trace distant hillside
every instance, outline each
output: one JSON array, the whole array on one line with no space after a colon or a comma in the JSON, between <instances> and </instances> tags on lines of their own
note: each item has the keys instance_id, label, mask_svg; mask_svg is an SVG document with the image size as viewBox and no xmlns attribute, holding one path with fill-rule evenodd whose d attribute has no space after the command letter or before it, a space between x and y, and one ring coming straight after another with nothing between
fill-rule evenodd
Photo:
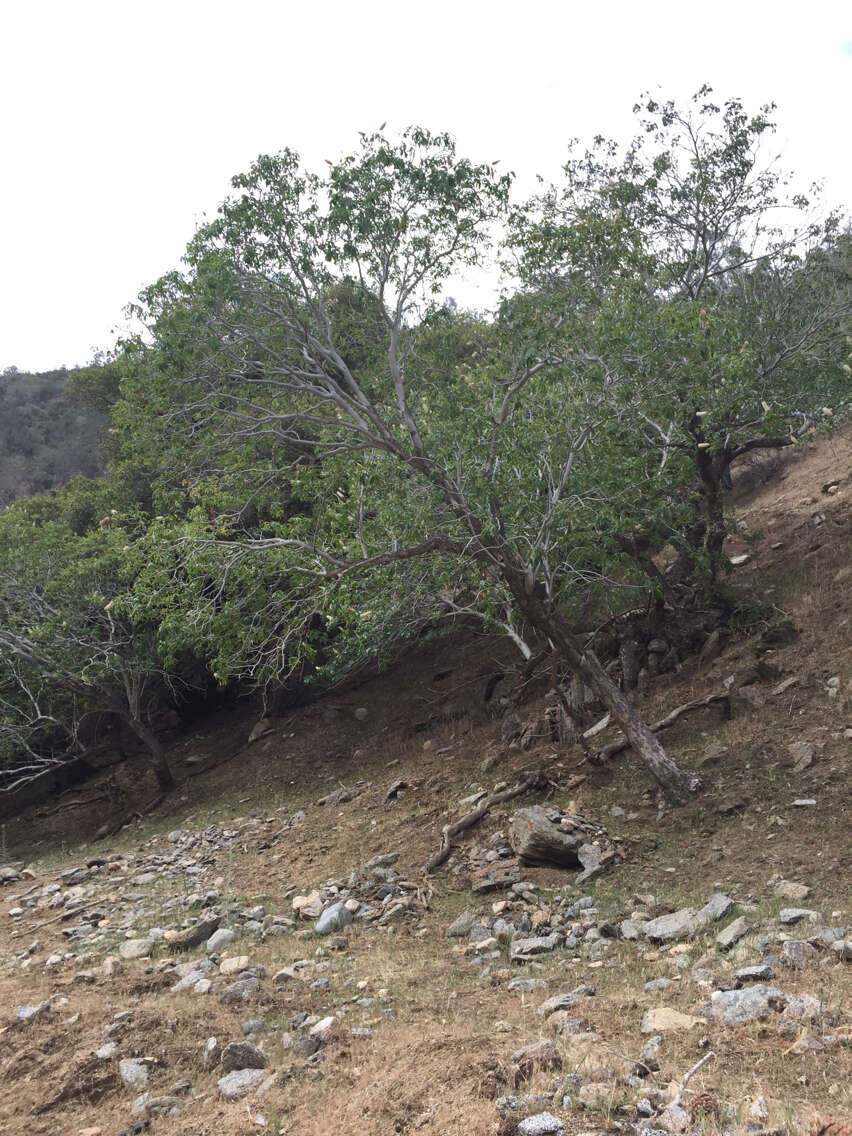
<instances>
[{"instance_id":1,"label":"distant hillside","mask_svg":"<svg viewBox=\"0 0 852 1136\"><path fill-rule=\"evenodd\" d=\"M68 397L66 390L69 373L65 368L37 374L22 372L10 367L0 375L0 508L18 497L44 492L63 483L75 473L97 476L102 470L99 454L101 434L106 422L106 416Z\"/></svg>"}]
</instances>

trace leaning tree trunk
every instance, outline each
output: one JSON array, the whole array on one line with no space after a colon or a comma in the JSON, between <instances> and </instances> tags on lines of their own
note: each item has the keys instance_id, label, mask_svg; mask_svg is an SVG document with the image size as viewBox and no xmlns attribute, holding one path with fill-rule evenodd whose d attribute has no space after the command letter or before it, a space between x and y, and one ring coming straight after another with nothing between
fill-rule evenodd
<instances>
[{"instance_id":1,"label":"leaning tree trunk","mask_svg":"<svg viewBox=\"0 0 852 1136\"><path fill-rule=\"evenodd\" d=\"M529 586L525 577L513 574L509 582L519 607L533 626L551 641L568 668L593 690L622 730L642 760L665 789L680 797L694 791L699 785L699 778L682 770L668 755L659 740L636 710L631 701L608 676L594 653L586 649L582 643L571 631L560 614L549 609Z\"/></svg>"},{"instance_id":2,"label":"leaning tree trunk","mask_svg":"<svg viewBox=\"0 0 852 1136\"><path fill-rule=\"evenodd\" d=\"M145 746L149 752L151 762L158 784L163 792L169 792L175 785L175 781L169 765L164 748L155 733L140 718L128 717L127 721L134 734Z\"/></svg>"}]
</instances>

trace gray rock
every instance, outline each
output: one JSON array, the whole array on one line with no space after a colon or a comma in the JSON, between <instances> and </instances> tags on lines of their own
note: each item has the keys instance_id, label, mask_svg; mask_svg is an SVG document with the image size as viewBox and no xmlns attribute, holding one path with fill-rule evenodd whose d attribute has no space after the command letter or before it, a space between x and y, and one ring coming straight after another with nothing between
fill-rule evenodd
<instances>
[{"instance_id":1,"label":"gray rock","mask_svg":"<svg viewBox=\"0 0 852 1136\"><path fill-rule=\"evenodd\" d=\"M471 928L468 937L472 943L476 943L485 941L492 937L492 933L490 929L479 923L475 923Z\"/></svg>"},{"instance_id":2,"label":"gray rock","mask_svg":"<svg viewBox=\"0 0 852 1136\"><path fill-rule=\"evenodd\" d=\"M141 939L129 939L120 944L119 949L119 955L122 959L129 960L145 958L149 957L152 951L154 944L153 940L146 938Z\"/></svg>"},{"instance_id":3,"label":"gray rock","mask_svg":"<svg viewBox=\"0 0 852 1136\"><path fill-rule=\"evenodd\" d=\"M512 816L509 837L513 849L522 865L553 864L560 866L575 867L580 864L579 854L580 846L587 842L588 834L580 831L569 832L552 822L548 814L549 810L541 806L520 809Z\"/></svg>"},{"instance_id":4,"label":"gray rock","mask_svg":"<svg viewBox=\"0 0 852 1136\"><path fill-rule=\"evenodd\" d=\"M817 914L814 910L799 908L785 908L780 911L779 916L779 922L783 925L794 925L805 920L811 921L817 918Z\"/></svg>"},{"instance_id":5,"label":"gray rock","mask_svg":"<svg viewBox=\"0 0 852 1136\"><path fill-rule=\"evenodd\" d=\"M838 957L839 961L852 962L852 940L848 940L838 939L832 945L832 950Z\"/></svg>"},{"instance_id":6,"label":"gray rock","mask_svg":"<svg viewBox=\"0 0 852 1136\"><path fill-rule=\"evenodd\" d=\"M218 928L207 940L205 948L207 954L218 953L236 939L236 932L229 928Z\"/></svg>"},{"instance_id":7,"label":"gray rock","mask_svg":"<svg viewBox=\"0 0 852 1136\"><path fill-rule=\"evenodd\" d=\"M517 1130L518 1136L563 1136L564 1128L563 1123L547 1111L528 1117L518 1123Z\"/></svg>"},{"instance_id":8,"label":"gray rock","mask_svg":"<svg viewBox=\"0 0 852 1136\"><path fill-rule=\"evenodd\" d=\"M208 1071L214 1069L219 1063L221 1056L221 1050L218 1041L216 1037L211 1036L206 1041L202 1055L202 1067Z\"/></svg>"},{"instance_id":9,"label":"gray rock","mask_svg":"<svg viewBox=\"0 0 852 1136\"><path fill-rule=\"evenodd\" d=\"M717 946L722 950L727 950L752 930L752 925L748 919L744 916L740 916L721 931L716 937Z\"/></svg>"},{"instance_id":10,"label":"gray rock","mask_svg":"<svg viewBox=\"0 0 852 1136\"><path fill-rule=\"evenodd\" d=\"M37 1004L23 1005L19 1006L16 1011L16 1018L21 1021L30 1021L44 1016L50 1012L50 1001L43 1001Z\"/></svg>"},{"instance_id":11,"label":"gray rock","mask_svg":"<svg viewBox=\"0 0 852 1136\"><path fill-rule=\"evenodd\" d=\"M734 901L729 897L723 893L714 893L703 907L700 910L698 914L707 920L715 922L723 918L732 911L735 905Z\"/></svg>"},{"instance_id":12,"label":"gray rock","mask_svg":"<svg viewBox=\"0 0 852 1136\"><path fill-rule=\"evenodd\" d=\"M800 901L805 899L809 896L811 889L806 885L782 879L777 881L774 887L774 895L779 898L795 901Z\"/></svg>"},{"instance_id":13,"label":"gray rock","mask_svg":"<svg viewBox=\"0 0 852 1136\"><path fill-rule=\"evenodd\" d=\"M108 1042L96 1050L94 1056L100 1060L107 1061L112 1059L116 1054L118 1047L115 1042Z\"/></svg>"},{"instance_id":14,"label":"gray rock","mask_svg":"<svg viewBox=\"0 0 852 1136\"><path fill-rule=\"evenodd\" d=\"M316 934L325 935L340 931L353 921L353 915L346 906L344 902L336 902L324 910L315 927Z\"/></svg>"},{"instance_id":15,"label":"gray rock","mask_svg":"<svg viewBox=\"0 0 852 1136\"><path fill-rule=\"evenodd\" d=\"M760 984L746 989L714 992L709 1005L701 1012L704 1016L719 1019L728 1026L732 1026L754 1021L761 1021L768 1017L771 1011L781 1011L790 999L777 987Z\"/></svg>"},{"instance_id":16,"label":"gray rock","mask_svg":"<svg viewBox=\"0 0 852 1136\"><path fill-rule=\"evenodd\" d=\"M148 1066L143 1060L128 1058L119 1061L119 1074L125 1087L134 1092L139 1093L146 1089L149 1078L149 1071Z\"/></svg>"},{"instance_id":17,"label":"gray rock","mask_svg":"<svg viewBox=\"0 0 852 1136\"><path fill-rule=\"evenodd\" d=\"M662 1042L662 1035L654 1035L647 1040L643 1046L635 1071L640 1077L647 1077L650 1073L659 1071L659 1054Z\"/></svg>"},{"instance_id":18,"label":"gray rock","mask_svg":"<svg viewBox=\"0 0 852 1136\"><path fill-rule=\"evenodd\" d=\"M217 929L221 921L221 916L211 916L198 922L190 927L177 933L169 942L170 947L175 950L188 950L199 946L210 938Z\"/></svg>"},{"instance_id":19,"label":"gray rock","mask_svg":"<svg viewBox=\"0 0 852 1136\"><path fill-rule=\"evenodd\" d=\"M150 1117L170 1115L179 1115L180 1111L180 1106L183 1102L174 1095L150 1096L145 1107L146 1114Z\"/></svg>"},{"instance_id":20,"label":"gray rock","mask_svg":"<svg viewBox=\"0 0 852 1136\"><path fill-rule=\"evenodd\" d=\"M249 1001L259 993L261 984L259 979L255 977L240 979L226 987L219 996L220 1002L224 1005L231 1005Z\"/></svg>"},{"instance_id":21,"label":"gray rock","mask_svg":"<svg viewBox=\"0 0 852 1136\"><path fill-rule=\"evenodd\" d=\"M781 964L793 970L800 970L804 968L806 962L818 955L816 950L809 942L802 940L786 940L781 947Z\"/></svg>"},{"instance_id":22,"label":"gray rock","mask_svg":"<svg viewBox=\"0 0 852 1136\"><path fill-rule=\"evenodd\" d=\"M471 889L474 894L486 894L490 892L511 887L520 882L520 866L517 858L501 859L487 865L471 873Z\"/></svg>"},{"instance_id":23,"label":"gray rock","mask_svg":"<svg viewBox=\"0 0 852 1136\"><path fill-rule=\"evenodd\" d=\"M776 977L775 972L769 964L762 964L743 968L737 971L735 975L735 980L739 985L749 982L763 982L770 981Z\"/></svg>"},{"instance_id":24,"label":"gray rock","mask_svg":"<svg viewBox=\"0 0 852 1136\"><path fill-rule=\"evenodd\" d=\"M547 984L544 979L532 977L519 977L511 979L507 986L508 991L514 993L526 993L541 989L545 989Z\"/></svg>"},{"instance_id":25,"label":"gray rock","mask_svg":"<svg viewBox=\"0 0 852 1136\"><path fill-rule=\"evenodd\" d=\"M447 938L466 938L469 934L471 929L478 919L475 914L469 910L464 910L451 924L446 931Z\"/></svg>"},{"instance_id":26,"label":"gray rock","mask_svg":"<svg viewBox=\"0 0 852 1136\"><path fill-rule=\"evenodd\" d=\"M235 1070L250 1069L265 1069L268 1063L267 1055L260 1049L249 1041L231 1043L224 1048L221 1057L221 1067L225 1074Z\"/></svg>"},{"instance_id":27,"label":"gray rock","mask_svg":"<svg viewBox=\"0 0 852 1136\"><path fill-rule=\"evenodd\" d=\"M249 1036L254 1033L264 1033L268 1032L268 1026L263 1020L253 1019L241 1022L241 1029L244 1036Z\"/></svg>"},{"instance_id":28,"label":"gray rock","mask_svg":"<svg viewBox=\"0 0 852 1136\"><path fill-rule=\"evenodd\" d=\"M547 999L538 1007L537 1012L538 1016L545 1017L562 1010L568 1010L574 1007L580 1000L588 995L574 990L573 992L555 995Z\"/></svg>"},{"instance_id":29,"label":"gray rock","mask_svg":"<svg viewBox=\"0 0 852 1136\"><path fill-rule=\"evenodd\" d=\"M495 1103L499 1115L505 1117L522 1117L544 1108L550 1103L550 1097L542 1094L519 1094L497 1098Z\"/></svg>"},{"instance_id":30,"label":"gray rock","mask_svg":"<svg viewBox=\"0 0 852 1136\"><path fill-rule=\"evenodd\" d=\"M790 998L782 1013L778 1028L782 1032L797 1032L801 1022L814 1022L824 1017L829 1010L816 996L806 993L801 993Z\"/></svg>"},{"instance_id":31,"label":"gray rock","mask_svg":"<svg viewBox=\"0 0 852 1136\"><path fill-rule=\"evenodd\" d=\"M693 908L684 908L670 914L661 916L645 923L643 929L645 936L651 941L665 943L689 940L695 937L706 924L707 919Z\"/></svg>"},{"instance_id":32,"label":"gray rock","mask_svg":"<svg viewBox=\"0 0 852 1136\"><path fill-rule=\"evenodd\" d=\"M673 984L672 980L664 977L661 977L650 981L644 984L643 991L650 992L664 990L671 986Z\"/></svg>"},{"instance_id":33,"label":"gray rock","mask_svg":"<svg viewBox=\"0 0 852 1136\"><path fill-rule=\"evenodd\" d=\"M550 935L519 939L514 939L510 948L510 957L511 961L521 962L526 961L537 955L553 951L560 944L557 935Z\"/></svg>"},{"instance_id":34,"label":"gray rock","mask_svg":"<svg viewBox=\"0 0 852 1136\"><path fill-rule=\"evenodd\" d=\"M258 1088L266 1075L263 1069L255 1068L247 1068L231 1071L218 1080L218 1087L221 1094L228 1101L240 1100Z\"/></svg>"},{"instance_id":35,"label":"gray rock","mask_svg":"<svg viewBox=\"0 0 852 1136\"><path fill-rule=\"evenodd\" d=\"M628 919L622 921L619 925L619 930L621 938L628 941L633 941L638 940L641 932L641 926L637 923Z\"/></svg>"}]
</instances>

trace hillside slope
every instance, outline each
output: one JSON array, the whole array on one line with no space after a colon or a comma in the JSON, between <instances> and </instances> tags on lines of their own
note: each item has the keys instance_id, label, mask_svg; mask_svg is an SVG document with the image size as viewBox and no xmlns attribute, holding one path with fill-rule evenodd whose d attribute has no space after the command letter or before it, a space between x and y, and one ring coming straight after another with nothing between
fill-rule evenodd
<instances>
[{"instance_id":1,"label":"hillside slope","mask_svg":"<svg viewBox=\"0 0 852 1136\"><path fill-rule=\"evenodd\" d=\"M107 417L71 399L66 392L68 372L64 369L41 373L28 373L11 370L0 374L0 509L16 498L42 493L62 485L75 473L95 478L104 470L98 453L102 434L107 424Z\"/></svg>"},{"instance_id":2,"label":"hillside slope","mask_svg":"<svg viewBox=\"0 0 852 1136\"><path fill-rule=\"evenodd\" d=\"M731 698L682 717L665 736L673 755L705 779L697 800L670 809L629 751L598 768L551 737L545 685L531 685L513 724L500 703L501 682L515 661L502 641L452 639L426 646L383 676L270 722L262 737L247 745L256 713L222 714L171 747L182 788L157 811L101 842L91 838L126 813L130 777L135 797L156 791L144 767L125 767L5 826L9 865L0 918L0 1132L116 1134L148 1119L155 1134L354 1133L634 1132L646 1127L679 1131L804 1132L816 1117L852 1117L852 916L848 851L852 737L852 439L846 435L782 463L771 483L740 488L738 535L728 553L750 557L736 572L769 605L766 619L711 660L693 661L651 683L641 699L652 720L692 699L728 690ZM605 872L578 884L576 868L517 865L509 841L517 812L538 805L599 824L598 847L618 852ZM446 826L502 783L512 786L530 769L546 772L545 786L502 803L462 835L448 862L427 878L420 872ZM470 883L498 870L511 885L475 894ZM672 1109L684 1075L704 1059Z\"/></svg>"}]
</instances>

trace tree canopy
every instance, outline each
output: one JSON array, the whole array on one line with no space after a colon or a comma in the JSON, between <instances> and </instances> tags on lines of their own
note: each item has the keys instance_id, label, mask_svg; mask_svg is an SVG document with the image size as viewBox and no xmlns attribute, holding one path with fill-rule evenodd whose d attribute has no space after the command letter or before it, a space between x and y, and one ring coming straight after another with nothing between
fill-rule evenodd
<instances>
[{"instance_id":1,"label":"tree canopy","mask_svg":"<svg viewBox=\"0 0 852 1136\"><path fill-rule=\"evenodd\" d=\"M849 236L840 217L823 214L763 158L772 107L750 116L736 98L718 106L705 87L685 110L647 97L637 107L639 133L625 149L601 139L566 162L561 182L520 203L511 200L512 176L458 155L453 137L412 127L395 140L373 133L321 175L305 169L294 151L259 157L188 247L183 266L148 287L133 310L145 330L80 383L91 403L113 403L107 523L81 483L40 506L5 518L0 543L18 540L22 523L33 528L30 560L7 560L3 594L17 638L7 640L7 737L31 711L18 667L34 668L74 694L97 679L100 701L118 694L140 739L151 721L130 679L162 697L182 675L257 684L347 673L425 630L462 617L508 634L529 662L548 653L608 711L660 781L677 794L695 788L634 709L626 665L606 656L595 628L629 609L643 611L648 633L677 618L691 595L720 596L725 576L726 499L732 466L750 452L781 448L843 419L849 408ZM500 262L507 276L505 293L494 314L463 312L440 298L455 273ZM40 559L62 547L70 565L54 578ZM563 702L580 730L587 724L563 688ZM39 616L35 639L24 613L28 603Z\"/></svg>"}]
</instances>

